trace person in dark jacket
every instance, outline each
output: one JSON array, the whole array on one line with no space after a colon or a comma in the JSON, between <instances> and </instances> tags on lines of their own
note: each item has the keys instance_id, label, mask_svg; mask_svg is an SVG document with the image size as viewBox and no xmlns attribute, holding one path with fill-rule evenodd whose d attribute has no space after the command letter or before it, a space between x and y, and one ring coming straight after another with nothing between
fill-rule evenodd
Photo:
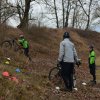
<instances>
[{"instance_id":1,"label":"person in dark jacket","mask_svg":"<svg viewBox=\"0 0 100 100\"><path fill-rule=\"evenodd\" d=\"M29 55L29 45L28 41L24 38L24 35L20 35L19 37L19 41L18 39L19 44L23 47L25 56L28 57L31 62L31 59Z\"/></svg>"},{"instance_id":2,"label":"person in dark jacket","mask_svg":"<svg viewBox=\"0 0 100 100\"><path fill-rule=\"evenodd\" d=\"M58 64L61 64L61 74L65 84L65 91L72 91L73 89L73 75L74 65L75 61L78 61L78 58L76 50L74 45L70 40L70 36L68 32L65 32L63 36L63 42L62 40L60 44L59 55L58 60Z\"/></svg>"},{"instance_id":3,"label":"person in dark jacket","mask_svg":"<svg viewBox=\"0 0 100 100\"><path fill-rule=\"evenodd\" d=\"M91 82L94 82L92 83L96 84L96 68L95 61L96 55L94 49L94 48L91 44L89 47L89 64L90 74L92 75L93 79Z\"/></svg>"}]
</instances>

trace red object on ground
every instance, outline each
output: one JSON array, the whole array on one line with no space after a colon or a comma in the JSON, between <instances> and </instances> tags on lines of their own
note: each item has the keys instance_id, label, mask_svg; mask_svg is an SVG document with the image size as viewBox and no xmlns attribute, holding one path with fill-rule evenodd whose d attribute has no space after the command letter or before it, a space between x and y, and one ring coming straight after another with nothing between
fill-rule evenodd
<instances>
[{"instance_id":1,"label":"red object on ground","mask_svg":"<svg viewBox=\"0 0 100 100\"><path fill-rule=\"evenodd\" d=\"M6 71L2 73L3 76L7 77L11 76L8 74L10 73Z\"/></svg>"}]
</instances>

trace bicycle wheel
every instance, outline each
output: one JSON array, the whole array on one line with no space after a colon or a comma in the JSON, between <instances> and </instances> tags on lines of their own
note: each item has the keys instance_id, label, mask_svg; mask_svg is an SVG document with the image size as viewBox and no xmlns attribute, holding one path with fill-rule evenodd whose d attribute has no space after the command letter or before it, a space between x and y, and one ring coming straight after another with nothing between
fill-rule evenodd
<instances>
[{"instance_id":1,"label":"bicycle wheel","mask_svg":"<svg viewBox=\"0 0 100 100\"><path fill-rule=\"evenodd\" d=\"M49 80L55 85L53 86L60 86L61 87L62 86L62 82L61 71L58 67L55 67L51 69L48 76Z\"/></svg>"},{"instance_id":2,"label":"bicycle wheel","mask_svg":"<svg viewBox=\"0 0 100 100\"><path fill-rule=\"evenodd\" d=\"M1 44L1 48L5 49L9 49L12 48L12 44L11 44L10 40L5 40L7 41L3 41Z\"/></svg>"},{"instance_id":3,"label":"bicycle wheel","mask_svg":"<svg viewBox=\"0 0 100 100\"><path fill-rule=\"evenodd\" d=\"M51 80L57 76L59 72L59 68L57 67L55 67L51 69L49 73L49 77L48 75L49 80Z\"/></svg>"}]
</instances>

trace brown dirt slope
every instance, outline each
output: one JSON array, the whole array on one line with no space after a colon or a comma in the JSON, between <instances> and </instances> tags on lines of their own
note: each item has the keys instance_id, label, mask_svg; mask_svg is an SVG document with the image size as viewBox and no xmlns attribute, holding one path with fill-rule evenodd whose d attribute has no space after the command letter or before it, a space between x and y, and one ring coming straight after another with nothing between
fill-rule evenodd
<instances>
[{"instance_id":1,"label":"brown dirt slope","mask_svg":"<svg viewBox=\"0 0 100 100\"><path fill-rule=\"evenodd\" d=\"M90 41L94 44L96 49L96 53L98 53L100 49L99 45L100 41L98 37L100 36L98 33L89 31L88 32L81 30L73 29L67 28L69 29L49 29L44 27L40 28L33 26L29 31L25 30L23 32L26 38L29 42L30 44L30 54L32 58L33 62L29 62L27 58L24 55L17 52L16 53L11 49L6 52L3 51L1 47L0 52L0 91L1 89L0 96L0 100L66 100L67 97L67 100L99 100L100 98L100 84L98 83L94 86L89 85L85 86L81 84L84 80L84 82L88 82L91 78L88 68L87 64L88 54L88 45ZM55 86L48 79L48 74L51 68L55 67L56 65L58 54L59 48L59 44L62 39L62 34L66 31L70 32L71 38L75 45L79 56L82 60L82 64L78 69L76 66L77 84L78 91L74 91L73 93L65 92L58 92L55 90ZM8 38L18 37L19 34L22 33L20 30L5 26L2 26L2 28L0 28L0 43L4 40ZM2 72L5 71L9 71L12 76L16 76L18 78L19 82L17 83L12 81L7 78L2 77ZM4 64L6 57L10 57L11 59L9 66ZM15 70L16 68L20 68L21 72L16 74ZM84 33L88 34L84 36L83 32Z\"/></svg>"}]
</instances>

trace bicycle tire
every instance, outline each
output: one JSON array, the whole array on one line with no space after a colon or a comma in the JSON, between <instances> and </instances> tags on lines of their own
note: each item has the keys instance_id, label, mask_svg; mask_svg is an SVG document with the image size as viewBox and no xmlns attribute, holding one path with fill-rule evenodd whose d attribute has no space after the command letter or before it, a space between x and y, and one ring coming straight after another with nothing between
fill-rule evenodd
<instances>
[{"instance_id":1,"label":"bicycle tire","mask_svg":"<svg viewBox=\"0 0 100 100\"><path fill-rule=\"evenodd\" d=\"M11 44L10 40L6 40L1 43L1 48L6 49L8 49L12 48L12 42Z\"/></svg>"},{"instance_id":2,"label":"bicycle tire","mask_svg":"<svg viewBox=\"0 0 100 100\"><path fill-rule=\"evenodd\" d=\"M48 76L49 80L55 88L55 86L57 86L62 87L63 85L63 81L61 75L61 69L60 71L59 67L55 67L51 69Z\"/></svg>"},{"instance_id":3,"label":"bicycle tire","mask_svg":"<svg viewBox=\"0 0 100 100\"><path fill-rule=\"evenodd\" d=\"M55 85L60 86L58 85L63 86L60 84L63 84L60 70L58 67L56 67L52 68L49 72L49 76L48 74L49 81L50 81ZM73 88L77 87L76 86L76 76L77 75L73 74ZM57 77L56 78L56 76L57 76Z\"/></svg>"},{"instance_id":4,"label":"bicycle tire","mask_svg":"<svg viewBox=\"0 0 100 100\"><path fill-rule=\"evenodd\" d=\"M60 71L58 67L55 67L51 69L48 76L49 80L52 80L56 75L60 74L59 71Z\"/></svg>"}]
</instances>

